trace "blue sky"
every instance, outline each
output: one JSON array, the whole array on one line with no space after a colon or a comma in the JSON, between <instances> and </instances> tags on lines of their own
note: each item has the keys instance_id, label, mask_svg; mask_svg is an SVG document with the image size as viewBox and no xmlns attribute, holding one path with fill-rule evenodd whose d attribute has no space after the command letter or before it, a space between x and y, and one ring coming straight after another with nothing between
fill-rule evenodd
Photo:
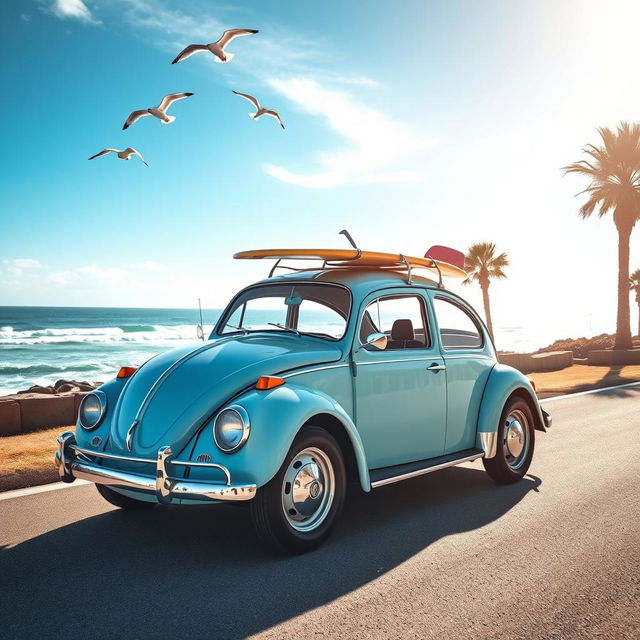
<instances>
[{"instance_id":1,"label":"blue sky","mask_svg":"<svg viewBox=\"0 0 640 640\"><path fill-rule=\"evenodd\" d=\"M208 307L221 306L238 287L264 276L268 265L232 262L231 254L242 249L281 246L344 246L338 231L346 226L363 247L421 255L433 243L465 248L474 241L492 240L511 257L510 279L491 288L497 324L570 334L613 329L615 317L616 238L612 220L579 221L575 194L585 186L577 177L561 178L560 167L580 157L580 147L596 140L595 126L640 119L640 92L636 80L636 34L640 10L635 2L562 1L354 2L229 2L142 0L41 0L5 0L0 8L3 92L1 131L4 150L0 175L0 304L139 306L191 306L198 295ZM235 40L229 48L237 58L222 66L203 53L174 66L169 63L186 43L215 41L225 28L259 28L259 35ZM167 127L149 117L122 131L122 125L130 110L155 106L164 94L192 90L194 97L172 105L176 121ZM252 93L264 104L279 110L287 127L284 132L273 119L249 120L250 104L232 94L231 89ZM139 148L151 166L110 156L87 162L87 158L106 146ZM632 239L632 267L640 266L639 231ZM476 291L462 290L475 303Z\"/></svg>"}]
</instances>

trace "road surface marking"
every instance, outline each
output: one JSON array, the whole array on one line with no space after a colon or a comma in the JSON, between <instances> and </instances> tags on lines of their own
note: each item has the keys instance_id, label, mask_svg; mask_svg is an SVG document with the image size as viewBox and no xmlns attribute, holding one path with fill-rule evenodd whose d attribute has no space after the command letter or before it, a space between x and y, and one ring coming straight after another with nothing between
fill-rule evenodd
<instances>
[{"instance_id":1,"label":"road surface marking","mask_svg":"<svg viewBox=\"0 0 640 640\"><path fill-rule=\"evenodd\" d=\"M86 485L91 483L85 480L77 480L72 483L66 483L60 482L26 488L3 492L0 492L0 501L15 498L46 492ZM640 386L640 382L633 382L624 384L586 391L554 396L540 400L540 402L544 402L555 401L573 397L586 395L635 386Z\"/></svg>"},{"instance_id":2,"label":"road surface marking","mask_svg":"<svg viewBox=\"0 0 640 640\"><path fill-rule=\"evenodd\" d=\"M76 486L83 486L91 483L89 481L80 479L70 483L59 482L13 490L0 493L0 501L13 498L17 498L29 495L69 488Z\"/></svg>"},{"instance_id":3,"label":"road surface marking","mask_svg":"<svg viewBox=\"0 0 640 640\"><path fill-rule=\"evenodd\" d=\"M554 396L540 400L540 402L545 402L586 395L597 393L640 385L640 382L632 382L628 383L619 385L596 389L580 392L565 394Z\"/></svg>"}]
</instances>

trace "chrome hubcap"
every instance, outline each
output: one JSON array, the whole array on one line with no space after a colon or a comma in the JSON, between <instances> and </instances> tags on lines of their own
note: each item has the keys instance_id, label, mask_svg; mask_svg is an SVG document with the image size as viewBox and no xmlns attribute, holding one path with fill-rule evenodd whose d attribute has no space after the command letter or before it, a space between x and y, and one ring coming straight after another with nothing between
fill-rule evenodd
<instances>
[{"instance_id":1,"label":"chrome hubcap","mask_svg":"<svg viewBox=\"0 0 640 640\"><path fill-rule=\"evenodd\" d=\"M529 431L527 418L521 410L513 410L507 418L505 425L503 447L505 458L509 466L515 470L520 468L527 456L529 445Z\"/></svg>"},{"instance_id":2,"label":"chrome hubcap","mask_svg":"<svg viewBox=\"0 0 640 640\"><path fill-rule=\"evenodd\" d=\"M290 462L285 473L282 489L282 502L283 510L289 524L298 531L310 531L316 528L324 521L330 510L333 501L335 490L335 481L333 468L329 458L321 449L310 447L299 452Z\"/></svg>"}]
</instances>

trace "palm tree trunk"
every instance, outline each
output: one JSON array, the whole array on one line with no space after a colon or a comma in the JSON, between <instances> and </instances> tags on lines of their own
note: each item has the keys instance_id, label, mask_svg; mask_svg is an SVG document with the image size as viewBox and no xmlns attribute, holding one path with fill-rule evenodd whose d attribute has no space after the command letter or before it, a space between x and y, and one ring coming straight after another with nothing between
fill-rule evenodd
<instances>
[{"instance_id":1,"label":"palm tree trunk","mask_svg":"<svg viewBox=\"0 0 640 640\"><path fill-rule=\"evenodd\" d=\"M638 331L637 335L639 339L640 337L640 293L637 297L638 307Z\"/></svg>"},{"instance_id":2,"label":"palm tree trunk","mask_svg":"<svg viewBox=\"0 0 640 640\"><path fill-rule=\"evenodd\" d=\"M494 335L491 315L489 295L488 291L489 287L489 281L481 280L480 285L482 293L485 316L487 326L491 339L494 340Z\"/></svg>"},{"instance_id":3,"label":"palm tree trunk","mask_svg":"<svg viewBox=\"0 0 640 640\"><path fill-rule=\"evenodd\" d=\"M616 335L614 345L614 349L630 349L632 346L630 322L629 281L629 263L631 227L627 228L617 225L619 237L618 252L618 304L616 330Z\"/></svg>"}]
</instances>

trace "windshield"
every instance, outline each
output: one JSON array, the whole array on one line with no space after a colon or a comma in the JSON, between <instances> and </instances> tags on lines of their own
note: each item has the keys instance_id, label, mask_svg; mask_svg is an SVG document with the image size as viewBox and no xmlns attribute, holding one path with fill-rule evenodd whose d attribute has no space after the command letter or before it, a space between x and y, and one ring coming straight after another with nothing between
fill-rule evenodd
<instances>
[{"instance_id":1,"label":"windshield","mask_svg":"<svg viewBox=\"0 0 640 640\"><path fill-rule=\"evenodd\" d=\"M253 287L245 291L234 300L225 312L219 327L218 334L223 335L261 331L273 331L312 335L335 340L343 338L347 325L351 304L351 293L342 286L318 283L312 284L278 284Z\"/></svg>"}]
</instances>

